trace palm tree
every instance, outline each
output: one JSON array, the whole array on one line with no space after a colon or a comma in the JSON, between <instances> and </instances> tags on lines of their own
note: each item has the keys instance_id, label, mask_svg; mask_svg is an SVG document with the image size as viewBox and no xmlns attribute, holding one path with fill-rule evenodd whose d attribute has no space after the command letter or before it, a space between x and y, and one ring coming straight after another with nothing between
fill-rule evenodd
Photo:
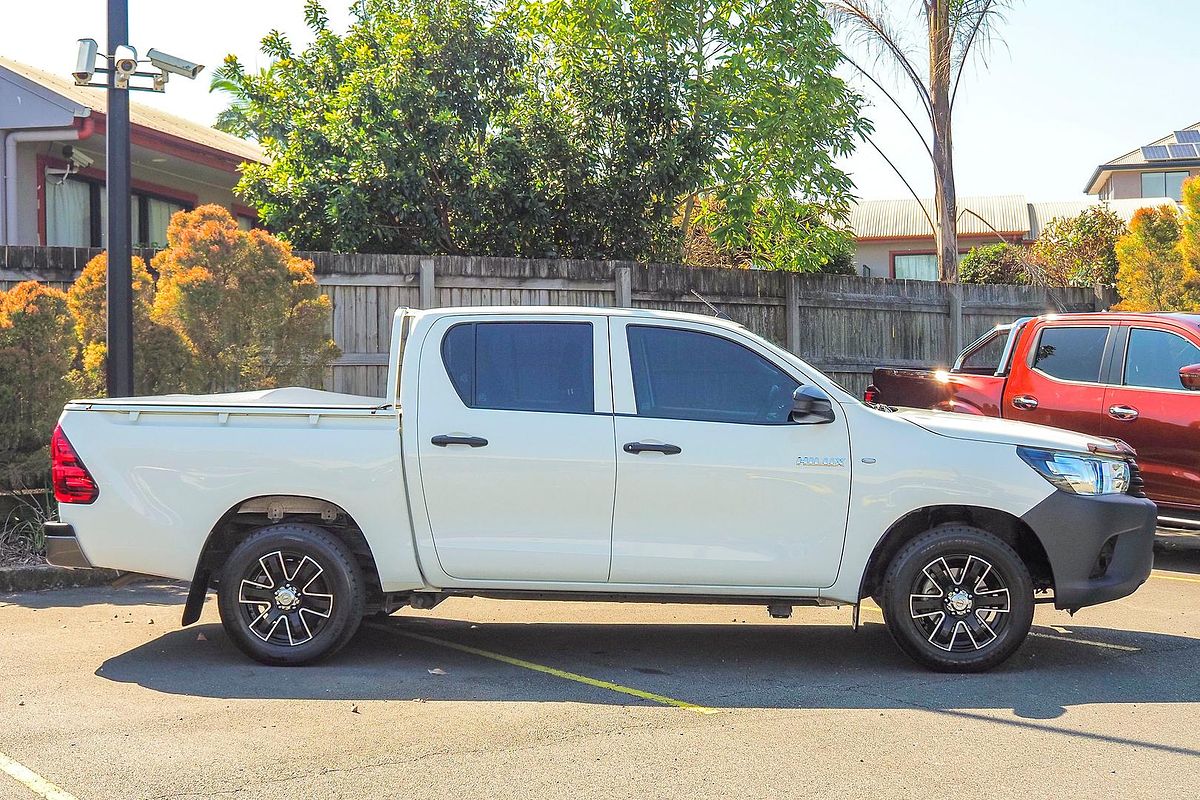
<instances>
[{"instance_id":1,"label":"palm tree","mask_svg":"<svg viewBox=\"0 0 1200 800\"><path fill-rule=\"evenodd\" d=\"M889 63L916 91L919 110L911 114L896 94L883 86L883 75L876 76L851 58L845 59L897 108L921 140L930 159L934 172L936 223L934 227L940 280L958 283L957 209L952 148L952 113L964 67L972 55L985 52L1011 4L1011 0L914 0L913 7L918 16L925 41L923 47L885 3L874 0L826 0L825 5L830 20L841 29L850 44L858 45L874 57L876 64ZM961 343L961 304L954 337L956 349ZM914 117L922 118L932 135L929 140ZM928 57L928 72L918 67L921 55Z\"/></svg>"}]
</instances>

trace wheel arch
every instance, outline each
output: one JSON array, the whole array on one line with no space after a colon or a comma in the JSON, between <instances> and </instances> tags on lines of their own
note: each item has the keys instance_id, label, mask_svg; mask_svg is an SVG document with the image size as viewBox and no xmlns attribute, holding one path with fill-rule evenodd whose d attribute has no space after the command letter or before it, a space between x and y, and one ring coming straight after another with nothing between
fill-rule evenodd
<instances>
[{"instance_id":1,"label":"wheel arch","mask_svg":"<svg viewBox=\"0 0 1200 800\"><path fill-rule=\"evenodd\" d=\"M925 507L911 511L894 522L876 544L868 560L859 588L859 599L873 596L878 590L888 564L905 544L925 531L940 524L956 522L969 524L996 535L1013 548L1029 570L1036 591L1054 589L1054 578L1048 555L1036 533L1018 517L1004 511L986 507L963 505L938 505Z\"/></svg>"},{"instance_id":2,"label":"wheel arch","mask_svg":"<svg viewBox=\"0 0 1200 800\"><path fill-rule=\"evenodd\" d=\"M236 545L254 531L268 525L286 522L302 522L316 525L342 540L349 548L360 564L367 587L367 606L371 608L382 601L383 596L378 568L371 548L361 527L343 506L321 498L299 495L261 495L243 499L224 512L210 529L200 553L183 612L182 625L190 625L199 618L208 589L215 585L221 568Z\"/></svg>"}]
</instances>

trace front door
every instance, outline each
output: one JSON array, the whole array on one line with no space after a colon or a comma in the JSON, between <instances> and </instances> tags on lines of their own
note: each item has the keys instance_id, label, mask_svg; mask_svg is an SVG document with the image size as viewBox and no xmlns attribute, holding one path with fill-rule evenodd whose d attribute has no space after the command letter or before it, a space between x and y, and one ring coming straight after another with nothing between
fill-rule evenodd
<instances>
[{"instance_id":1,"label":"front door","mask_svg":"<svg viewBox=\"0 0 1200 800\"><path fill-rule=\"evenodd\" d=\"M615 469L607 326L604 316L531 315L528 319L480 316L447 317L434 324L422 347L416 415L421 485L437 556L443 571L453 578L473 580L604 581L608 578Z\"/></svg>"},{"instance_id":2,"label":"front door","mask_svg":"<svg viewBox=\"0 0 1200 800\"><path fill-rule=\"evenodd\" d=\"M1104 377L1116 328L1108 325L1046 325L1034 333L1032 343L1013 357L1024 361L1011 368L1004 392L1002 416L1009 419L1046 425L1098 436L1102 428L1101 411L1104 399Z\"/></svg>"},{"instance_id":3,"label":"front door","mask_svg":"<svg viewBox=\"0 0 1200 800\"><path fill-rule=\"evenodd\" d=\"M613 532L611 582L697 586L765 586L818 588L831 585L837 575L846 528L851 469L847 423L835 404L836 420L830 424L803 425L790 422L793 392L801 382L789 366L779 366L750 338L715 326L707 333L659 319L651 322L612 318L613 381L616 413L617 487Z\"/></svg>"},{"instance_id":4,"label":"front door","mask_svg":"<svg viewBox=\"0 0 1200 800\"><path fill-rule=\"evenodd\" d=\"M1180 331L1175 332L1159 328L1131 327L1124 352L1123 369L1119 363L1113 383L1106 392L1104 404L1104 435L1122 439L1134 447L1144 478L1148 495L1157 502L1200 510L1200 430L1197 426L1200 415L1200 393L1186 390L1180 382L1179 371L1182 366L1200 363L1200 349Z\"/></svg>"}]
</instances>

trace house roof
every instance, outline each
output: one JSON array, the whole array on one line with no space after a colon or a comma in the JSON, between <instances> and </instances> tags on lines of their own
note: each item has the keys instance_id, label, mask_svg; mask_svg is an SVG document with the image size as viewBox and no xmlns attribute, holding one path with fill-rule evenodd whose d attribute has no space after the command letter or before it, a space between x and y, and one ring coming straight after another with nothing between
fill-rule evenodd
<instances>
[{"instance_id":1,"label":"house roof","mask_svg":"<svg viewBox=\"0 0 1200 800\"><path fill-rule=\"evenodd\" d=\"M1029 202L1022 194L986 197L963 197L958 200L959 217L958 232L960 236L994 236L998 233L1005 237L1032 241L1038 238L1050 219L1076 216L1087 208L1102 203L1098 198L1088 197L1070 200ZM929 222L921 211L923 205L931 219L935 217L932 199L923 199L920 207L914 199L862 201L853 208L849 217L849 226L859 241L923 238L934 238ZM1114 200L1102 202L1127 223L1138 209L1175 203L1169 197Z\"/></svg>"},{"instance_id":2,"label":"house roof","mask_svg":"<svg viewBox=\"0 0 1200 800\"><path fill-rule=\"evenodd\" d=\"M247 161L266 162L264 154L257 144L140 103L130 102L130 121L134 125ZM0 56L0 79L11 79L48 102L58 106L79 118L85 118L93 114L104 115L107 110L106 92L99 88L76 86L72 80Z\"/></svg>"},{"instance_id":3,"label":"house roof","mask_svg":"<svg viewBox=\"0 0 1200 800\"><path fill-rule=\"evenodd\" d=\"M1120 155L1097 167L1089 179L1084 191L1090 194L1098 194L1106 178L1114 171L1133 170L1184 168L1200 167L1200 145L1196 141L1200 136L1200 121L1122 155ZM1168 158L1148 159L1146 151L1150 148L1194 144L1197 154L1191 155L1186 147L1176 158L1171 152L1166 153ZM1180 134L1184 134L1188 141L1180 141Z\"/></svg>"}]
</instances>

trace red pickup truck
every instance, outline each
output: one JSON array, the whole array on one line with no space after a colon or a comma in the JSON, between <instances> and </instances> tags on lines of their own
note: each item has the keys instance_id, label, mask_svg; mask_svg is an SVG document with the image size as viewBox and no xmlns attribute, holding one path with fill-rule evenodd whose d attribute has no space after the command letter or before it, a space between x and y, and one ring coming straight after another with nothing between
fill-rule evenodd
<instances>
[{"instance_id":1,"label":"red pickup truck","mask_svg":"<svg viewBox=\"0 0 1200 800\"><path fill-rule=\"evenodd\" d=\"M1158 504L1161 523L1200 528L1200 314L1101 313L1049 315L998 326L966 347L950 371L876 368L864 398L870 402L1002 417L1120 439L1135 448L1148 496Z\"/></svg>"}]
</instances>

